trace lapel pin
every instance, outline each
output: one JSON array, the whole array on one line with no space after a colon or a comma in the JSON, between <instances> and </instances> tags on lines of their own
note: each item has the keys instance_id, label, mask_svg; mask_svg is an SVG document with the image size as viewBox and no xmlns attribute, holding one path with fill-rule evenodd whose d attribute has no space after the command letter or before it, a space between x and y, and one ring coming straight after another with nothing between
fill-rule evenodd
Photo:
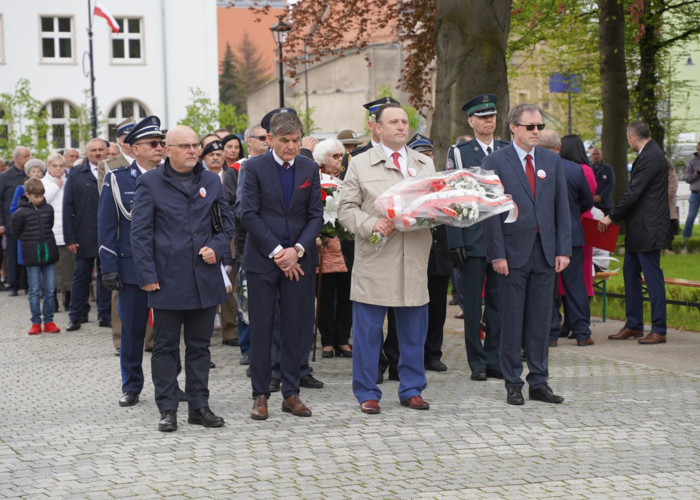
<instances>
[{"instance_id":1,"label":"lapel pin","mask_svg":"<svg viewBox=\"0 0 700 500\"><path fill-rule=\"evenodd\" d=\"M416 170L412 167L411 166L408 170L409 176L414 177L416 176Z\"/></svg>"},{"instance_id":2,"label":"lapel pin","mask_svg":"<svg viewBox=\"0 0 700 500\"><path fill-rule=\"evenodd\" d=\"M205 198L206 196L206 190L203 186L199 191L199 195L201 198Z\"/></svg>"},{"instance_id":3,"label":"lapel pin","mask_svg":"<svg viewBox=\"0 0 700 500\"><path fill-rule=\"evenodd\" d=\"M477 146L478 147L474 147L474 151L477 152L479 151L479 147Z\"/></svg>"},{"instance_id":4,"label":"lapel pin","mask_svg":"<svg viewBox=\"0 0 700 500\"><path fill-rule=\"evenodd\" d=\"M544 170L540 169L541 170L538 170L537 174L540 179L544 179L546 178L546 174Z\"/></svg>"}]
</instances>

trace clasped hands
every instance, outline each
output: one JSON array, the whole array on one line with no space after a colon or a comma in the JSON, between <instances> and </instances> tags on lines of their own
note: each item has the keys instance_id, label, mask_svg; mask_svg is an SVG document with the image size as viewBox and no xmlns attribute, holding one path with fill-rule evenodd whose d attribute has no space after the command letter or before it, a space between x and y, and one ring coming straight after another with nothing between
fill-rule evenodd
<instances>
[{"instance_id":1,"label":"clasped hands","mask_svg":"<svg viewBox=\"0 0 700 500\"><path fill-rule=\"evenodd\" d=\"M494 271L505 276L509 276L509 271L508 264L506 259L501 259L492 263ZM555 272L558 273L562 272L570 263L570 258L567 256L559 255L555 257Z\"/></svg>"},{"instance_id":2,"label":"clasped hands","mask_svg":"<svg viewBox=\"0 0 700 500\"><path fill-rule=\"evenodd\" d=\"M274 257L274 261L283 272L286 278L287 278L291 281L299 281L300 277L304 275L301 267L298 263L298 254L296 249L292 247L279 251Z\"/></svg>"},{"instance_id":3,"label":"clasped hands","mask_svg":"<svg viewBox=\"0 0 700 500\"><path fill-rule=\"evenodd\" d=\"M218 260L216 254L214 250L206 246L205 246L200 249L199 254L202 258L204 262L211 265L216 263ZM159 282L154 282L141 287L142 290L149 292L160 290Z\"/></svg>"}]
</instances>

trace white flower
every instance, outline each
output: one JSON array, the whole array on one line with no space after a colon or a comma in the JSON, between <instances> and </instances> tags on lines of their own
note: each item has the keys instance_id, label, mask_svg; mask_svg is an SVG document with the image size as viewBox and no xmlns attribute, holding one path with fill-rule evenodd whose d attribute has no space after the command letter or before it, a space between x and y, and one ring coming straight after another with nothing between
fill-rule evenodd
<instances>
[{"instance_id":1,"label":"white flower","mask_svg":"<svg viewBox=\"0 0 700 500\"><path fill-rule=\"evenodd\" d=\"M332 195L328 195L325 201L324 212L324 225L328 223L335 224L337 217L337 213L339 198L339 191L335 191Z\"/></svg>"}]
</instances>

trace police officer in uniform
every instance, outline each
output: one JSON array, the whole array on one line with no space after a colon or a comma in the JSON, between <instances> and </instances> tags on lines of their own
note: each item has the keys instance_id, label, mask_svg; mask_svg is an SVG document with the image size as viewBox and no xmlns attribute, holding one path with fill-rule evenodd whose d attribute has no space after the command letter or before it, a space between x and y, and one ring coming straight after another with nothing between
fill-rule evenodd
<instances>
[{"instance_id":1,"label":"police officer in uniform","mask_svg":"<svg viewBox=\"0 0 700 500\"><path fill-rule=\"evenodd\" d=\"M165 151L168 158L162 166L143 175L136 181L131 236L133 256L139 286L148 293L148 304L153 310L155 336L151 364L157 406L161 414L158 429L163 433L177 430L178 397L176 393L180 337L180 331L184 326L186 385L185 390L188 403L188 423L208 427L222 427L225 421L213 413L209 406L208 380L211 358L209 349L217 306L228 299L220 260L229 247L234 232L233 217L220 178L205 169L199 160L200 146L195 132L187 126L176 126L167 132Z\"/></svg>"},{"instance_id":2,"label":"police officer in uniform","mask_svg":"<svg viewBox=\"0 0 700 500\"><path fill-rule=\"evenodd\" d=\"M491 264L486 262L486 248L482 224L478 223L467 228L447 227L447 233L449 253L454 265L461 268L461 280L464 308L465 342L469 366L472 372L471 380L484 381L488 378L503 378L500 366L500 318L498 312L497 276ZM485 157L491 153L507 146L509 142L495 139L497 96L490 94L484 94L473 98L461 108L468 114L468 122L476 134L472 140L454 145L449 150L446 170L475 167L480 167ZM482 291L484 291L485 308L482 321ZM480 337L480 332L483 328L485 338L483 346Z\"/></svg>"}]
</instances>

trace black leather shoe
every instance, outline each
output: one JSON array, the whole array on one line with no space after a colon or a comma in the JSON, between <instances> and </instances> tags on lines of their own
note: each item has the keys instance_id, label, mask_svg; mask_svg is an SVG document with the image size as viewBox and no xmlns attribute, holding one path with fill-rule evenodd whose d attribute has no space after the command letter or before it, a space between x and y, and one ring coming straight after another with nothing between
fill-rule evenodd
<instances>
[{"instance_id":1,"label":"black leather shoe","mask_svg":"<svg viewBox=\"0 0 700 500\"><path fill-rule=\"evenodd\" d=\"M333 350L329 351L322 350L322 357L325 358L332 358L336 355L335 354Z\"/></svg>"},{"instance_id":2,"label":"black leather shoe","mask_svg":"<svg viewBox=\"0 0 700 500\"><path fill-rule=\"evenodd\" d=\"M133 406L137 404L139 400L139 394L132 392L127 392L122 395L119 401L119 406L124 407L128 407Z\"/></svg>"},{"instance_id":3,"label":"black leather shoe","mask_svg":"<svg viewBox=\"0 0 700 500\"><path fill-rule=\"evenodd\" d=\"M507 403L511 405L524 405L525 402L522 393L522 389L517 386L511 386L507 388Z\"/></svg>"},{"instance_id":4,"label":"black leather shoe","mask_svg":"<svg viewBox=\"0 0 700 500\"><path fill-rule=\"evenodd\" d=\"M390 372L389 371L388 380L400 382L400 379L398 373Z\"/></svg>"},{"instance_id":5,"label":"black leather shoe","mask_svg":"<svg viewBox=\"0 0 700 500\"><path fill-rule=\"evenodd\" d=\"M337 348L335 351L336 356L340 357L351 358L353 357L352 350L346 350L341 348Z\"/></svg>"},{"instance_id":6,"label":"black leather shoe","mask_svg":"<svg viewBox=\"0 0 700 500\"><path fill-rule=\"evenodd\" d=\"M194 410L188 410L188 423L195 425L203 425L204 427L211 428L222 427L225 423L223 418L216 415L212 412L208 406L207 406Z\"/></svg>"},{"instance_id":7,"label":"black leather shoe","mask_svg":"<svg viewBox=\"0 0 700 500\"><path fill-rule=\"evenodd\" d=\"M471 378L471 380L478 381L487 381L488 377L487 376L486 370L482 369L479 369L472 371Z\"/></svg>"},{"instance_id":8,"label":"black leather shoe","mask_svg":"<svg viewBox=\"0 0 700 500\"><path fill-rule=\"evenodd\" d=\"M177 420L176 411L171 410L167 410L161 413L161 419L158 425L158 430L162 432L172 432L177 430Z\"/></svg>"},{"instance_id":9,"label":"black leather shoe","mask_svg":"<svg viewBox=\"0 0 700 500\"><path fill-rule=\"evenodd\" d=\"M276 392L280 391L281 382L280 380L276 378L272 378L268 389L269 392Z\"/></svg>"},{"instance_id":10,"label":"black leather shoe","mask_svg":"<svg viewBox=\"0 0 700 500\"><path fill-rule=\"evenodd\" d=\"M246 375L249 379L251 376L251 372L250 365L246 370Z\"/></svg>"},{"instance_id":11,"label":"black leather shoe","mask_svg":"<svg viewBox=\"0 0 700 500\"><path fill-rule=\"evenodd\" d=\"M76 331L80 329L81 328L81 324L79 321L75 321L71 320L67 326L65 331Z\"/></svg>"},{"instance_id":12,"label":"black leather shoe","mask_svg":"<svg viewBox=\"0 0 700 500\"><path fill-rule=\"evenodd\" d=\"M10 289L8 293L8 294L10 297L14 297L18 296L18 291L14 289Z\"/></svg>"},{"instance_id":13,"label":"black leather shoe","mask_svg":"<svg viewBox=\"0 0 700 500\"><path fill-rule=\"evenodd\" d=\"M209 368L211 369L215 369L216 367L216 365L212 362L210 360L210 364Z\"/></svg>"},{"instance_id":14,"label":"black leather shoe","mask_svg":"<svg viewBox=\"0 0 700 500\"><path fill-rule=\"evenodd\" d=\"M383 384L384 378L384 377L383 373L379 373L376 380L376 384L378 385Z\"/></svg>"},{"instance_id":15,"label":"black leather shoe","mask_svg":"<svg viewBox=\"0 0 700 500\"><path fill-rule=\"evenodd\" d=\"M239 360L239 364L244 365L250 365L250 355L251 354L247 353Z\"/></svg>"},{"instance_id":16,"label":"black leather shoe","mask_svg":"<svg viewBox=\"0 0 700 500\"><path fill-rule=\"evenodd\" d=\"M424 366L426 370L434 371L439 372L443 372L447 371L447 367L441 360L437 359L429 359L425 361Z\"/></svg>"},{"instance_id":17,"label":"black leather shoe","mask_svg":"<svg viewBox=\"0 0 700 500\"><path fill-rule=\"evenodd\" d=\"M187 402L187 398L185 393L182 389L178 388L176 390L176 394L180 402Z\"/></svg>"},{"instance_id":18,"label":"black leather shoe","mask_svg":"<svg viewBox=\"0 0 700 500\"><path fill-rule=\"evenodd\" d=\"M89 319L88 314L86 314L80 318L80 324L83 324L89 322Z\"/></svg>"},{"instance_id":19,"label":"black leather shoe","mask_svg":"<svg viewBox=\"0 0 700 500\"><path fill-rule=\"evenodd\" d=\"M324 384L320 380L315 379L312 375L308 374L300 378L300 387L306 388L317 389L323 388Z\"/></svg>"},{"instance_id":20,"label":"black leather shoe","mask_svg":"<svg viewBox=\"0 0 700 500\"><path fill-rule=\"evenodd\" d=\"M100 319L99 320L99 327L111 328L112 327L112 323L110 318L102 318Z\"/></svg>"},{"instance_id":21,"label":"black leather shoe","mask_svg":"<svg viewBox=\"0 0 700 500\"><path fill-rule=\"evenodd\" d=\"M116 357L120 357L120 352L121 354L120 348L117 348L115 351L115 355Z\"/></svg>"},{"instance_id":22,"label":"black leather shoe","mask_svg":"<svg viewBox=\"0 0 700 500\"><path fill-rule=\"evenodd\" d=\"M3 282L0 282L0 292L7 291L7 288Z\"/></svg>"},{"instance_id":23,"label":"black leather shoe","mask_svg":"<svg viewBox=\"0 0 700 500\"><path fill-rule=\"evenodd\" d=\"M529 399L532 400L555 404L559 404L564 402L564 398L560 396L555 395L549 385L546 383L535 389L529 388Z\"/></svg>"},{"instance_id":24,"label":"black leather shoe","mask_svg":"<svg viewBox=\"0 0 700 500\"><path fill-rule=\"evenodd\" d=\"M224 340L222 343L223 345L232 346L239 346L239 339L237 338L233 338L235 339Z\"/></svg>"},{"instance_id":25,"label":"black leather shoe","mask_svg":"<svg viewBox=\"0 0 700 500\"><path fill-rule=\"evenodd\" d=\"M449 303L450 306L454 306L459 304L458 303L455 297L452 297Z\"/></svg>"},{"instance_id":26,"label":"black leather shoe","mask_svg":"<svg viewBox=\"0 0 700 500\"><path fill-rule=\"evenodd\" d=\"M502 371L498 369L486 369L486 374L488 378L504 379L504 377Z\"/></svg>"},{"instance_id":27,"label":"black leather shoe","mask_svg":"<svg viewBox=\"0 0 700 500\"><path fill-rule=\"evenodd\" d=\"M153 348L146 348L145 347L144 352L148 353L152 353L153 352Z\"/></svg>"}]
</instances>

